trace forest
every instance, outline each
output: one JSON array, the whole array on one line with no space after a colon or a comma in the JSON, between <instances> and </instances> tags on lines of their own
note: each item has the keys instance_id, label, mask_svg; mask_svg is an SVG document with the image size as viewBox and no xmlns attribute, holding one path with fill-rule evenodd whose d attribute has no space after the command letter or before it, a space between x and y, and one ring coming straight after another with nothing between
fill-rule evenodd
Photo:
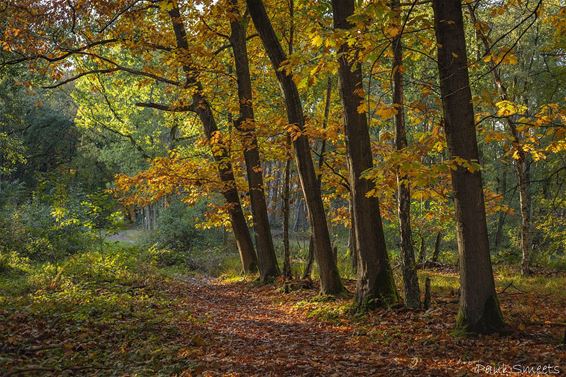
<instances>
[{"instance_id":1,"label":"forest","mask_svg":"<svg viewBox=\"0 0 566 377\"><path fill-rule=\"evenodd\" d=\"M566 373L566 4L559 0L1 0L0 5L0 376L556 376Z\"/></svg>"}]
</instances>

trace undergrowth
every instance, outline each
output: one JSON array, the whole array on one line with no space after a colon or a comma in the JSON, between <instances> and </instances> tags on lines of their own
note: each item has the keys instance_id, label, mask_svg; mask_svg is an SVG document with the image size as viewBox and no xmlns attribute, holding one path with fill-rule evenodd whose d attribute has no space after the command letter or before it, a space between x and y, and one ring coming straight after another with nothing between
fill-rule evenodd
<instances>
[{"instance_id":1,"label":"undergrowth","mask_svg":"<svg viewBox=\"0 0 566 377\"><path fill-rule=\"evenodd\" d=\"M77 374L80 369L96 375L155 375L159 373L167 375L192 368L192 361L184 355L182 339L191 338L190 334L182 336L186 325L196 320L187 309L179 304L183 299L168 271L160 267L152 254L134 247L106 245L105 251L91 251L68 257L56 263L33 263L28 259L11 255L5 256L0 277L0 370L27 371L49 375Z\"/></svg>"}]
</instances>

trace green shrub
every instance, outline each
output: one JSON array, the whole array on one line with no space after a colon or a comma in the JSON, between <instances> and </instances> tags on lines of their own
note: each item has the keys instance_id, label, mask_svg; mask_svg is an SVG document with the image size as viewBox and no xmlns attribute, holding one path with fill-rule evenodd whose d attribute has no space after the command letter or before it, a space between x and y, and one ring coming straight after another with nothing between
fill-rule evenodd
<instances>
[{"instance_id":1,"label":"green shrub","mask_svg":"<svg viewBox=\"0 0 566 377\"><path fill-rule=\"evenodd\" d=\"M147 251L148 254L152 263L159 267L165 267L181 265L187 265L188 260L187 257L187 252L180 251L169 249L159 248L156 245L150 246Z\"/></svg>"},{"instance_id":2,"label":"green shrub","mask_svg":"<svg viewBox=\"0 0 566 377\"><path fill-rule=\"evenodd\" d=\"M147 236L146 244L154 244L161 249L169 249L177 251L189 251L195 244L203 239L202 233L196 229L196 219L202 216L202 210L199 206L195 207L190 207L178 200L172 200L171 204L161 210L157 222L157 229Z\"/></svg>"},{"instance_id":3,"label":"green shrub","mask_svg":"<svg viewBox=\"0 0 566 377\"><path fill-rule=\"evenodd\" d=\"M99 193L86 195L76 192L71 194L36 195L27 202L16 205L6 205L0 209L0 250L13 251L37 261L49 261L54 262L63 258L89 249L97 239L101 246L106 229L115 228L121 220L119 213L114 211L115 205L114 201L105 193Z\"/></svg>"}]
</instances>

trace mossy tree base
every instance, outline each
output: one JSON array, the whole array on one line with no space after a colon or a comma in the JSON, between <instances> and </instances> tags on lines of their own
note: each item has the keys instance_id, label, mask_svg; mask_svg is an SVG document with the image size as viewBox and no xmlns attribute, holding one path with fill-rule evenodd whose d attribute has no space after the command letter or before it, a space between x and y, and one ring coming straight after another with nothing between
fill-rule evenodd
<instances>
[{"instance_id":1,"label":"mossy tree base","mask_svg":"<svg viewBox=\"0 0 566 377\"><path fill-rule=\"evenodd\" d=\"M390 269L386 269L385 271L378 275L373 283L373 287L371 286L369 281L359 281L357 289L354 307L354 311L357 313L364 313L370 310L382 307L388 308L396 305L401 301L397 291L393 278L392 273Z\"/></svg>"},{"instance_id":2,"label":"mossy tree base","mask_svg":"<svg viewBox=\"0 0 566 377\"><path fill-rule=\"evenodd\" d=\"M509 330L503 319L499 306L498 299L494 296L490 296L486 301L481 315L475 319L471 318L461 307L457 317L454 333L460 335L483 334L501 333L502 334L507 333Z\"/></svg>"}]
</instances>

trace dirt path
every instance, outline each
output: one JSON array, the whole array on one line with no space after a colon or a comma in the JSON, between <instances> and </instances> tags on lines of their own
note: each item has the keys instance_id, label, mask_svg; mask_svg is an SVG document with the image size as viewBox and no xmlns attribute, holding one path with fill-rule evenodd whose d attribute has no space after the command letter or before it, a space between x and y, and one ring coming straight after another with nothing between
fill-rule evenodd
<instances>
[{"instance_id":1,"label":"dirt path","mask_svg":"<svg viewBox=\"0 0 566 377\"><path fill-rule=\"evenodd\" d=\"M143 230L136 228L129 228L120 231L114 234L112 234L106 237L106 241L117 242L121 242L133 245L138 243L143 234Z\"/></svg>"},{"instance_id":2,"label":"dirt path","mask_svg":"<svg viewBox=\"0 0 566 377\"><path fill-rule=\"evenodd\" d=\"M504 337L496 335L471 338L458 338L451 334L457 304L438 302L435 308L428 311L378 310L358 321L339 315L325 321L308 317L318 305L316 290L299 291L288 294L282 293L276 285L256 286L248 282L228 283L206 278L184 278L181 284L189 309L199 321L186 330L188 334L196 334L190 357L199 365L191 375L216 376L456 376L490 375L488 373L477 373L477 369L492 366L509 367L513 365L530 366L548 365L563 368L564 349L556 344L556 331L545 328L533 328L530 334L519 333ZM345 298L326 306L347 305L351 299ZM517 304L504 299L504 307ZM540 375L535 372L528 375Z\"/></svg>"},{"instance_id":3,"label":"dirt path","mask_svg":"<svg viewBox=\"0 0 566 377\"><path fill-rule=\"evenodd\" d=\"M195 278L184 280L190 291L192 309L196 317L205 318L205 322L198 331L203 340L201 359L202 363L196 373L206 375L248 375L267 376L332 376L413 375L417 372L407 364L402 365L389 356L387 350L365 347L353 339L353 328L347 325L333 324L307 318L304 312L293 307L293 297L288 302L280 301L287 296L276 291L273 286L259 287L252 287L248 284L224 284L214 280L201 280Z\"/></svg>"}]
</instances>

